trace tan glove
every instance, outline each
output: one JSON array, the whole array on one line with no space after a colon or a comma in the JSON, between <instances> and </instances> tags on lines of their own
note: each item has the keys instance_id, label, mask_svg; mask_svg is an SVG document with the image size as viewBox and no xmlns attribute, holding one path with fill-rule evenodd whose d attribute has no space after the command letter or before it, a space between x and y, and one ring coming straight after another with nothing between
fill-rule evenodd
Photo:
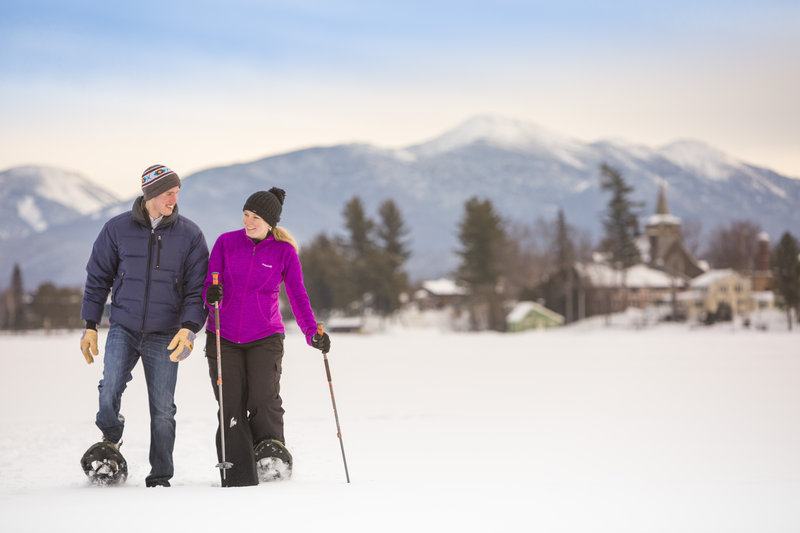
<instances>
[{"instance_id":1,"label":"tan glove","mask_svg":"<svg viewBox=\"0 0 800 533\"><path fill-rule=\"evenodd\" d=\"M96 356L99 354L98 345L98 335L96 330L90 329L85 329L80 340L80 348L86 360L87 364L92 364L94 361L92 354Z\"/></svg>"},{"instance_id":2,"label":"tan glove","mask_svg":"<svg viewBox=\"0 0 800 533\"><path fill-rule=\"evenodd\" d=\"M188 357L193 349L193 342L196 338L196 334L187 328L181 328L173 338L167 348L167 350L174 350L170 355L170 360L174 362L182 361Z\"/></svg>"}]
</instances>

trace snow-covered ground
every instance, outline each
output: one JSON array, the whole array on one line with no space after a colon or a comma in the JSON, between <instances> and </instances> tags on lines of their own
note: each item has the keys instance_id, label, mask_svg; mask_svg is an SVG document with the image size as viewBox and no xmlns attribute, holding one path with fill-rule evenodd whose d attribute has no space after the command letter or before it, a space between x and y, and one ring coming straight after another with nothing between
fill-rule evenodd
<instances>
[{"instance_id":1,"label":"snow-covered ground","mask_svg":"<svg viewBox=\"0 0 800 533\"><path fill-rule=\"evenodd\" d=\"M0 336L0 357L4 378L0 391L0 529L10 532L165 531L355 531L776 532L800 532L800 333L751 331L726 326L704 329L676 325L631 329L588 325L552 331L511 334L444 332L434 328L394 328L378 334L332 334L331 369L352 483L346 484L322 357L294 333L287 338L283 381L287 443L296 460L293 480L239 489L220 489L213 442L217 413L199 337L196 352L182 364L177 391L178 421L173 488L145 489L149 431L144 379L139 365L122 402L127 422L123 448L131 470L125 486L104 489L88 486L78 463L82 452L100 436L93 423L102 362L87 367L77 347L78 334Z\"/></svg>"}]
</instances>

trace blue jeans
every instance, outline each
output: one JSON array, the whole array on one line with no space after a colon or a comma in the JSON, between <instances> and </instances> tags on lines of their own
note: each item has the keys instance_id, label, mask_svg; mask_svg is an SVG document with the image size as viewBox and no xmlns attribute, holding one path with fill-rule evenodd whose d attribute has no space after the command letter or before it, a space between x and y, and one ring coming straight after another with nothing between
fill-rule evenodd
<instances>
[{"instance_id":1,"label":"blue jeans","mask_svg":"<svg viewBox=\"0 0 800 533\"><path fill-rule=\"evenodd\" d=\"M137 362L141 358L144 370L148 393L150 417L150 458L151 471L146 480L147 486L167 484L175 472L172 457L175 438L175 413L174 395L177 379L178 363L170 361L167 347L174 334L148 333L142 334L114 324L109 329L105 347L103 377L99 383L99 409L95 422L106 439L115 443L121 440L124 427L124 418L120 413L121 397L132 377L131 373Z\"/></svg>"}]
</instances>

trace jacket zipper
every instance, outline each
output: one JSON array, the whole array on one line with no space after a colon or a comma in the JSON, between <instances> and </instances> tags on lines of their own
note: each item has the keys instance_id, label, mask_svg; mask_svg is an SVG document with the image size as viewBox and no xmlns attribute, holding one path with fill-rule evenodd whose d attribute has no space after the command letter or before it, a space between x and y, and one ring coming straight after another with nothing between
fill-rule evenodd
<instances>
[{"instance_id":1,"label":"jacket zipper","mask_svg":"<svg viewBox=\"0 0 800 533\"><path fill-rule=\"evenodd\" d=\"M157 257L155 269L159 269L160 265L160 256L162 245L162 240L161 235L158 235L157 240Z\"/></svg>"},{"instance_id":2,"label":"jacket zipper","mask_svg":"<svg viewBox=\"0 0 800 533\"><path fill-rule=\"evenodd\" d=\"M152 257L152 253L155 236L154 228L151 228L151 230L148 247L148 255L147 272L145 290L144 307L144 311L142 320L141 333L144 333L149 300L149 294L151 274Z\"/></svg>"},{"instance_id":3,"label":"jacket zipper","mask_svg":"<svg viewBox=\"0 0 800 533\"><path fill-rule=\"evenodd\" d=\"M117 286L117 288L112 295L112 303L117 303L118 301L118 295L121 290L123 282L124 282L125 272L122 272L119 278L119 282Z\"/></svg>"}]
</instances>

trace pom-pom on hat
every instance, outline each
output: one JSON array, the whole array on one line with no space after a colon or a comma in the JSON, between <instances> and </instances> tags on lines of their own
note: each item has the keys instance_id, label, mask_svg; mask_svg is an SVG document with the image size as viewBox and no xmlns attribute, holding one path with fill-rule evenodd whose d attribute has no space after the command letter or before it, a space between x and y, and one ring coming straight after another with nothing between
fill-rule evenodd
<instances>
[{"instance_id":1,"label":"pom-pom on hat","mask_svg":"<svg viewBox=\"0 0 800 533\"><path fill-rule=\"evenodd\" d=\"M279 188L274 187L267 191L259 191L252 194L247 200L244 205L243 210L249 210L256 214L266 221L271 227L275 227L279 223L286 192Z\"/></svg>"},{"instance_id":2,"label":"pom-pom on hat","mask_svg":"<svg viewBox=\"0 0 800 533\"><path fill-rule=\"evenodd\" d=\"M147 201L163 193L176 186L180 188L181 184L179 176L174 171L163 165L157 164L149 167L142 173L141 183L144 200Z\"/></svg>"}]
</instances>

